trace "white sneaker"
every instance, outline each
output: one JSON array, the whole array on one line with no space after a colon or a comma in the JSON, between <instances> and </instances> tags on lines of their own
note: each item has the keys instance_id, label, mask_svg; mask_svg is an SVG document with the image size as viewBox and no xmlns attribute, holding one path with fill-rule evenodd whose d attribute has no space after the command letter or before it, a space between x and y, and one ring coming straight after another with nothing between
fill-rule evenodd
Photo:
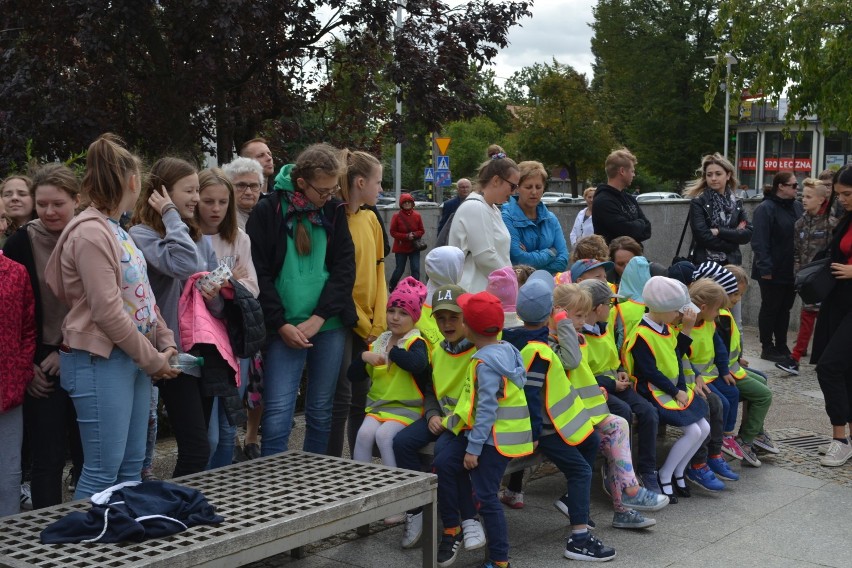
<instances>
[{"instance_id":1,"label":"white sneaker","mask_svg":"<svg viewBox=\"0 0 852 568\"><path fill-rule=\"evenodd\" d=\"M833 439L830 443L826 453L820 460L821 466L836 467L841 466L847 462L852 455L852 446L849 442L849 438L848 437L846 445Z\"/></svg>"},{"instance_id":2,"label":"white sneaker","mask_svg":"<svg viewBox=\"0 0 852 568\"><path fill-rule=\"evenodd\" d=\"M481 523L476 519L468 519L462 521L462 528L464 540L464 548L469 551L478 549L484 547L486 543L486 537Z\"/></svg>"},{"instance_id":3,"label":"white sneaker","mask_svg":"<svg viewBox=\"0 0 852 568\"><path fill-rule=\"evenodd\" d=\"M818 445L817 451L819 455L825 455L828 451L830 444L824 444L819 446Z\"/></svg>"},{"instance_id":4,"label":"white sneaker","mask_svg":"<svg viewBox=\"0 0 852 568\"><path fill-rule=\"evenodd\" d=\"M401 543L402 548L407 549L415 547L419 542L422 535L423 527L423 514L422 511L416 514L406 514L405 517L404 533Z\"/></svg>"},{"instance_id":5,"label":"white sneaker","mask_svg":"<svg viewBox=\"0 0 852 568\"><path fill-rule=\"evenodd\" d=\"M32 510L33 507L30 484L29 482L23 482L20 487L20 510Z\"/></svg>"}]
</instances>

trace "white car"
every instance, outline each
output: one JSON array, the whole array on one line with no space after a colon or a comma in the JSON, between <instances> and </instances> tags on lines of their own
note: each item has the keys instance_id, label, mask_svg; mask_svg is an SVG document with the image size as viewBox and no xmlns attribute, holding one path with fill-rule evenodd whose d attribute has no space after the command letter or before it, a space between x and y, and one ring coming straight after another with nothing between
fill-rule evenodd
<instances>
[{"instance_id":1,"label":"white car","mask_svg":"<svg viewBox=\"0 0 852 568\"><path fill-rule=\"evenodd\" d=\"M566 197L570 197L570 195L556 192L544 192L542 195L541 202L547 205L553 204L559 202L559 200Z\"/></svg>"},{"instance_id":2,"label":"white car","mask_svg":"<svg viewBox=\"0 0 852 568\"><path fill-rule=\"evenodd\" d=\"M639 194L636 198L639 203L644 202L666 200L677 200L684 199L680 194L672 192L651 192L647 193Z\"/></svg>"}]
</instances>

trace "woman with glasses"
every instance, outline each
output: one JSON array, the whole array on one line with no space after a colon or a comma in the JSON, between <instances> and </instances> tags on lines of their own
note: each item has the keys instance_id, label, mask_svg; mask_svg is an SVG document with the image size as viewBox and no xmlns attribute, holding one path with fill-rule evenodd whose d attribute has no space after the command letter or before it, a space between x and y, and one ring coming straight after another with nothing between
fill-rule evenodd
<instances>
[{"instance_id":1,"label":"woman with glasses","mask_svg":"<svg viewBox=\"0 0 852 568\"><path fill-rule=\"evenodd\" d=\"M763 202L755 209L753 216L754 231L751 243L753 254L751 277L758 281L761 294L761 303L758 320L759 335L762 346L761 358L769 361L780 362L786 361L791 354L786 341L791 309L795 299L794 276L794 224L803 214L802 204L796 200L798 184L793 172L779 172L774 176L772 185L765 189Z\"/></svg>"},{"instance_id":2,"label":"woman with glasses","mask_svg":"<svg viewBox=\"0 0 852 568\"><path fill-rule=\"evenodd\" d=\"M520 172L516 163L501 152L497 152L481 165L477 176L478 190L472 193L459 207L453 219L449 234L448 245L457 247L465 253L465 261L463 273L459 285L469 293L477 293L485 290L488 282L488 275L495 270L511 265L510 251L511 239L509 232L503 220L501 207L519 187Z\"/></svg>"},{"instance_id":3,"label":"woman with glasses","mask_svg":"<svg viewBox=\"0 0 852 568\"><path fill-rule=\"evenodd\" d=\"M244 230L249 216L260 199L261 191L264 186L263 166L255 159L242 157L238 157L231 162L223 166L222 169L230 179L233 186L237 213L237 218L239 229Z\"/></svg>"},{"instance_id":4,"label":"woman with glasses","mask_svg":"<svg viewBox=\"0 0 852 568\"><path fill-rule=\"evenodd\" d=\"M307 388L305 394L306 431L303 447L305 451L322 454L326 453L331 426L333 401L348 329L352 328L358 320L352 296L356 270L353 243L348 224L346 206L335 197L339 190L339 178L342 171L338 150L327 144L316 144L305 149L293 164L286 165L277 174L273 192L258 204L247 222L246 230L251 240L252 257L256 270L268 337L265 360L262 455L267 456L287 450L297 396L303 368L307 365Z\"/></svg>"},{"instance_id":5,"label":"woman with glasses","mask_svg":"<svg viewBox=\"0 0 852 568\"><path fill-rule=\"evenodd\" d=\"M511 235L510 258L513 265L522 264L549 271L552 275L567 269L568 251L563 231L557 217L540 201L547 184L548 174L543 165L536 161L525 161L518 164L520 176L519 189L516 196L512 196L502 208L503 220Z\"/></svg>"},{"instance_id":6,"label":"woman with glasses","mask_svg":"<svg viewBox=\"0 0 852 568\"><path fill-rule=\"evenodd\" d=\"M737 199L734 191L738 184L733 166L728 159L718 153L704 156L697 177L684 191L684 195L692 200L690 206L689 220L692 236L692 254L691 261L697 266L709 260L722 265L729 264L742 265L742 255L739 246L747 244L751 241L753 229L747 218L742 200ZM741 307L738 303L734 311L735 320L741 326Z\"/></svg>"}]
</instances>

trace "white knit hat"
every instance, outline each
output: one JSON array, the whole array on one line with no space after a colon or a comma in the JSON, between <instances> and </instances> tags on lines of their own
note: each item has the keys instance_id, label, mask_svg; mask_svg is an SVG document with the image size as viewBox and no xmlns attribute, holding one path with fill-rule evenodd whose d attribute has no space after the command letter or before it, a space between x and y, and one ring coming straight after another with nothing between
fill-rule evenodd
<instances>
[{"instance_id":1,"label":"white knit hat","mask_svg":"<svg viewBox=\"0 0 852 568\"><path fill-rule=\"evenodd\" d=\"M697 313L701 311L691 300L686 285L679 281L671 278L660 276L654 276L649 279L643 289L643 296L645 304L651 312L668 312L675 311L683 313L687 309L691 309Z\"/></svg>"}]
</instances>

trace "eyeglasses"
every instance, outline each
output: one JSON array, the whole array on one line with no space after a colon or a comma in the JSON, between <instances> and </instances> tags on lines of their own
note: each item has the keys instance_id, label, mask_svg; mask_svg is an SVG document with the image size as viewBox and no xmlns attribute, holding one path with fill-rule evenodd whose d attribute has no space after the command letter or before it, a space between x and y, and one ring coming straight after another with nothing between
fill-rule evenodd
<instances>
[{"instance_id":1,"label":"eyeglasses","mask_svg":"<svg viewBox=\"0 0 852 568\"><path fill-rule=\"evenodd\" d=\"M794 182L790 183L784 183L778 184L782 186L789 187L798 188L798 182Z\"/></svg>"},{"instance_id":2,"label":"eyeglasses","mask_svg":"<svg viewBox=\"0 0 852 568\"><path fill-rule=\"evenodd\" d=\"M235 189L241 192L244 192L248 190L255 191L259 191L261 187L261 183L251 183L239 182L234 185Z\"/></svg>"},{"instance_id":3,"label":"eyeglasses","mask_svg":"<svg viewBox=\"0 0 852 568\"><path fill-rule=\"evenodd\" d=\"M309 182L305 179L305 183L318 194L319 197L325 199L331 197L339 192L341 186L337 185L331 188L318 188L314 186Z\"/></svg>"},{"instance_id":4,"label":"eyeglasses","mask_svg":"<svg viewBox=\"0 0 852 568\"><path fill-rule=\"evenodd\" d=\"M512 182L503 177L498 175L499 178L509 184L510 186L511 191L515 191L520 187L519 184L515 183Z\"/></svg>"}]
</instances>

